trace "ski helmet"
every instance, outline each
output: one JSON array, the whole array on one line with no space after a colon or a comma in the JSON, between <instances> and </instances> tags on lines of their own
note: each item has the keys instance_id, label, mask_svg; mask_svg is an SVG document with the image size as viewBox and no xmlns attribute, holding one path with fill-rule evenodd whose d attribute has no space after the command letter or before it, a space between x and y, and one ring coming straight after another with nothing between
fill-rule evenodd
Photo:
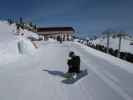
<instances>
[{"instance_id":1,"label":"ski helmet","mask_svg":"<svg viewBox=\"0 0 133 100\"><path fill-rule=\"evenodd\" d=\"M72 51L69 52L69 57L72 57L74 54L74 52Z\"/></svg>"}]
</instances>

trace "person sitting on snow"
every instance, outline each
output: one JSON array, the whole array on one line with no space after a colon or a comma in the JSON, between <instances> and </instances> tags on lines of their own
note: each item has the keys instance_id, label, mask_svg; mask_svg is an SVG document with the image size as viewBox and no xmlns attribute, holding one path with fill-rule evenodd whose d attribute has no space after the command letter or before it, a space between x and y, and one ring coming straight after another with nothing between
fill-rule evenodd
<instances>
[{"instance_id":1,"label":"person sitting on snow","mask_svg":"<svg viewBox=\"0 0 133 100\"><path fill-rule=\"evenodd\" d=\"M80 73L80 57L76 55L75 54L72 50L69 54L70 59L69 59L67 63L68 65L68 73Z\"/></svg>"}]
</instances>

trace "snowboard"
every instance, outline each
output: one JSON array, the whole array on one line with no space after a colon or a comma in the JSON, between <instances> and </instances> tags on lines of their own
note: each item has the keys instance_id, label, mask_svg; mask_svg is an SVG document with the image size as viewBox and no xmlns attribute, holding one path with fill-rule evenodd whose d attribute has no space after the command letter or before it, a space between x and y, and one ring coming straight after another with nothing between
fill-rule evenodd
<instances>
[{"instance_id":1,"label":"snowboard","mask_svg":"<svg viewBox=\"0 0 133 100\"><path fill-rule=\"evenodd\" d=\"M88 73L87 69L86 68L85 70L81 70L81 72L77 74L75 73L68 73L64 74L64 78L66 79L62 80L62 83L69 84L73 84L79 80L89 74Z\"/></svg>"}]
</instances>

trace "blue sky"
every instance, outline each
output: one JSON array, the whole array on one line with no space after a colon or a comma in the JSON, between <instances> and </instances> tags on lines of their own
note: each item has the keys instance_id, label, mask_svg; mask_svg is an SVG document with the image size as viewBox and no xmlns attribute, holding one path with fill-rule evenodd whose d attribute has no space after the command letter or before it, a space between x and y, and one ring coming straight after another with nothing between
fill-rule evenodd
<instances>
[{"instance_id":1,"label":"blue sky","mask_svg":"<svg viewBox=\"0 0 133 100\"><path fill-rule=\"evenodd\" d=\"M46 27L49 26L72 26L78 31L80 35L85 36L91 36L95 34L98 34L105 30L110 28L129 32L133 34L133 8L132 3L133 5L133 0L1 0L0 7L0 17L1 19L5 19L9 17L12 18L17 19L20 17L28 21L31 21L37 25Z\"/></svg>"}]
</instances>

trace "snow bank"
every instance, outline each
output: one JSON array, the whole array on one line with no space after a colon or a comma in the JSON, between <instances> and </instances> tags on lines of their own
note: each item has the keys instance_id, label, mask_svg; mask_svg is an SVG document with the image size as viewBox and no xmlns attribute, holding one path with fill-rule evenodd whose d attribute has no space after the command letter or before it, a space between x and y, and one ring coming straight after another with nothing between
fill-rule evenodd
<instances>
[{"instance_id":1,"label":"snow bank","mask_svg":"<svg viewBox=\"0 0 133 100\"><path fill-rule=\"evenodd\" d=\"M1 56L0 60L0 64L3 63L8 63L13 61L16 60L17 56L17 48L16 39L14 35L16 28L15 24L9 25L8 22L4 21L0 21L0 36L1 34L0 39L0 56Z\"/></svg>"},{"instance_id":2,"label":"snow bank","mask_svg":"<svg viewBox=\"0 0 133 100\"><path fill-rule=\"evenodd\" d=\"M21 29L20 32L20 33L24 33L24 35L26 38L31 37L36 38L34 39L39 39L39 37L36 33L23 29L25 30Z\"/></svg>"},{"instance_id":3,"label":"snow bank","mask_svg":"<svg viewBox=\"0 0 133 100\"><path fill-rule=\"evenodd\" d=\"M119 67L125 70L128 71L128 72L133 74L133 66L132 68L133 64L120 59L110 55L104 53L91 48L77 42L74 42L81 47L81 48L94 55L97 57L98 57L107 61L111 63L116 65L117 66L121 66Z\"/></svg>"},{"instance_id":4,"label":"snow bank","mask_svg":"<svg viewBox=\"0 0 133 100\"><path fill-rule=\"evenodd\" d=\"M48 42L56 42L58 41L51 38L50 39L49 37Z\"/></svg>"},{"instance_id":5,"label":"snow bank","mask_svg":"<svg viewBox=\"0 0 133 100\"><path fill-rule=\"evenodd\" d=\"M34 55L34 54L36 50L36 49L30 40L26 38L22 38L18 43L19 53L23 55Z\"/></svg>"},{"instance_id":6,"label":"snow bank","mask_svg":"<svg viewBox=\"0 0 133 100\"><path fill-rule=\"evenodd\" d=\"M81 41L79 39L75 39L72 41L76 42Z\"/></svg>"},{"instance_id":7,"label":"snow bank","mask_svg":"<svg viewBox=\"0 0 133 100\"><path fill-rule=\"evenodd\" d=\"M3 64L5 64L16 61L20 56L18 52L18 49L17 44L18 40L16 34L16 26L15 24L9 25L7 21L0 21L0 36L1 34L0 39L0 57L1 55L0 61L0 65ZM24 33L25 37L29 37L30 36L38 38L37 34L31 32L26 30L20 30L20 32Z\"/></svg>"},{"instance_id":8,"label":"snow bank","mask_svg":"<svg viewBox=\"0 0 133 100\"><path fill-rule=\"evenodd\" d=\"M128 52L133 53L133 45L130 45L131 41L131 40L125 38L125 40L123 37L121 44L121 51L126 52ZM117 49L118 49L119 42L119 38L115 37L117 38L112 38L111 36L110 41L110 48ZM107 46L107 39L105 38L99 38L91 42L94 44L98 44L102 45Z\"/></svg>"}]
</instances>

